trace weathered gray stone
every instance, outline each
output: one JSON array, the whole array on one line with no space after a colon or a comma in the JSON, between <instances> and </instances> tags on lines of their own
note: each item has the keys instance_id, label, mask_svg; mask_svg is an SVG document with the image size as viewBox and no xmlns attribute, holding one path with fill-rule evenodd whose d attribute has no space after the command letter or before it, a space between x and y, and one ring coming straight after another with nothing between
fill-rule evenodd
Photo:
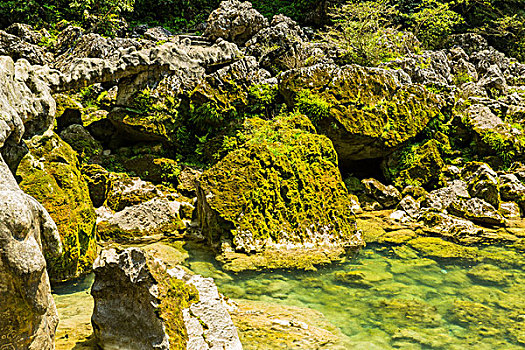
<instances>
[{"instance_id":1,"label":"weathered gray stone","mask_svg":"<svg viewBox=\"0 0 525 350\"><path fill-rule=\"evenodd\" d=\"M454 180L446 187L435 190L427 194L421 204L422 207L434 209L439 210L443 210L448 209L449 205L461 198L470 198L467 185L464 181L460 180Z\"/></svg>"},{"instance_id":2,"label":"weathered gray stone","mask_svg":"<svg viewBox=\"0 0 525 350\"><path fill-rule=\"evenodd\" d=\"M415 200L412 196L408 195L406 195L399 203L397 207L400 210L402 210L407 213L410 217L415 218L419 215L420 207L420 202Z\"/></svg>"},{"instance_id":3,"label":"weathered gray stone","mask_svg":"<svg viewBox=\"0 0 525 350\"><path fill-rule=\"evenodd\" d=\"M500 205L499 211L505 218L510 219L516 219L521 217L520 209L517 203L513 202L501 202Z\"/></svg>"},{"instance_id":4,"label":"weathered gray stone","mask_svg":"<svg viewBox=\"0 0 525 350\"><path fill-rule=\"evenodd\" d=\"M58 317L54 301L52 297L44 256L49 257L59 256L62 251L62 247L56 226L47 212L37 201L20 190L12 174L0 155L0 318L0 348L26 350L54 349L54 336L58 321Z\"/></svg>"},{"instance_id":5,"label":"weathered gray stone","mask_svg":"<svg viewBox=\"0 0 525 350\"><path fill-rule=\"evenodd\" d=\"M364 185L365 189L365 193L370 196L376 200L385 208L391 208L396 206L402 199L401 194L393 185L386 186L374 179L371 178L362 180L362 184Z\"/></svg>"},{"instance_id":6,"label":"weathered gray stone","mask_svg":"<svg viewBox=\"0 0 525 350\"><path fill-rule=\"evenodd\" d=\"M127 207L116 213L109 219L98 222L97 226L99 235L104 239L113 239L117 241L124 241L160 239L165 235L178 235L185 227L180 218L179 214L181 203L174 201L170 201L164 198L155 198L149 201L132 206Z\"/></svg>"},{"instance_id":7,"label":"weathered gray stone","mask_svg":"<svg viewBox=\"0 0 525 350\"><path fill-rule=\"evenodd\" d=\"M500 214L497 211L492 205L479 198L472 198L470 199L460 199L450 204L448 208L448 212L454 215L465 218L479 224L495 226L502 226L506 225L506 219Z\"/></svg>"},{"instance_id":8,"label":"weathered gray stone","mask_svg":"<svg viewBox=\"0 0 525 350\"><path fill-rule=\"evenodd\" d=\"M94 264L95 280L91 292L95 300L95 307L92 319L94 333L99 345L105 349L122 348L133 350L184 348L194 350L213 350L217 349L238 350L242 349L236 330L212 279L191 275L179 267L167 269L163 262L148 255L136 248L129 248L118 252L114 249L104 250ZM170 308L170 318L163 311L166 307ZM177 288L170 296L168 288ZM170 332L175 332L178 337L169 337Z\"/></svg>"},{"instance_id":9,"label":"weathered gray stone","mask_svg":"<svg viewBox=\"0 0 525 350\"><path fill-rule=\"evenodd\" d=\"M242 2L235 0L222 1L220 7L211 13L208 19L206 28L204 35L213 40L220 38L242 45L260 30L268 26L268 20L253 8L250 2Z\"/></svg>"}]
</instances>

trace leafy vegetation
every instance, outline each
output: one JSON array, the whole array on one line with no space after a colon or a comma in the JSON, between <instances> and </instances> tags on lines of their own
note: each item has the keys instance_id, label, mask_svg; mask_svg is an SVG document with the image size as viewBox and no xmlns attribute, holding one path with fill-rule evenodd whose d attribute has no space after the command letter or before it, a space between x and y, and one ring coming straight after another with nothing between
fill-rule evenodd
<instances>
[{"instance_id":1,"label":"leafy vegetation","mask_svg":"<svg viewBox=\"0 0 525 350\"><path fill-rule=\"evenodd\" d=\"M392 19L397 13L394 7L389 4L387 0L379 0L375 1L352 1L333 9L331 14L335 24L322 34L324 40L333 44L341 49L340 58L343 63L356 63L362 65L375 65L385 60L389 59L392 55L392 51L385 43L385 39L390 31L389 30L392 26Z\"/></svg>"}]
</instances>

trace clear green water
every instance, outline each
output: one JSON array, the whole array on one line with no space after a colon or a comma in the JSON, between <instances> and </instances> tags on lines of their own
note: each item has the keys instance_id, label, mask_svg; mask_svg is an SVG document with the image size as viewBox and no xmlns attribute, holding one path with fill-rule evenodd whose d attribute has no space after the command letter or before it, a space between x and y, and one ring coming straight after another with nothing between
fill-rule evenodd
<instances>
[{"instance_id":1,"label":"clear green water","mask_svg":"<svg viewBox=\"0 0 525 350\"><path fill-rule=\"evenodd\" d=\"M288 271L256 272L236 274L224 272L214 260L212 254L192 245L183 247L190 252L188 267L196 273L214 278L221 292L232 299L247 299L315 309L320 312L349 338L346 343L349 349L488 349L525 349L525 273L521 269L505 268L487 264L467 265L454 261L437 261L419 256L417 252L406 246L392 247L370 245L361 251L356 258L345 264L324 268L314 272L292 272ZM94 303L88 292L94 278L90 276L55 288L54 293L61 320L57 341L57 349L79 348L79 342L70 338L87 337L91 331L89 321ZM504 248L491 248L495 250L505 254ZM350 277L344 274L351 271Z\"/></svg>"},{"instance_id":2,"label":"clear green water","mask_svg":"<svg viewBox=\"0 0 525 350\"><path fill-rule=\"evenodd\" d=\"M214 278L221 292L230 298L257 300L311 308L320 312L350 338L354 348L375 349L523 349L525 344L525 272L515 269L502 269L494 265L463 265L456 261L440 262L420 257L409 247L384 247L371 245L366 248L351 262L312 272L291 272L281 271L233 274L223 272L206 252L193 251L190 255L189 267L196 273ZM349 281L344 282L344 273L354 271ZM357 274L358 279L351 280Z\"/></svg>"}]
</instances>

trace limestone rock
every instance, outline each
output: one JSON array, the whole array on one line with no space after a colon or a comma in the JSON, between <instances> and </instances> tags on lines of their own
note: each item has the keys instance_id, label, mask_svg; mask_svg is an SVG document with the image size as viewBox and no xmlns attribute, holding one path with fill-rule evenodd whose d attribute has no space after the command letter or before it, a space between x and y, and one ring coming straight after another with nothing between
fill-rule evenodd
<instances>
[{"instance_id":1,"label":"limestone rock","mask_svg":"<svg viewBox=\"0 0 525 350\"><path fill-rule=\"evenodd\" d=\"M207 21L207 26L204 35L214 41L218 38L222 38L226 40L231 41L239 45L243 45L247 41L254 35L262 29L268 26L268 20L253 8L251 2L241 2L237 0L222 1L219 8L213 11L210 15Z\"/></svg>"},{"instance_id":2,"label":"limestone rock","mask_svg":"<svg viewBox=\"0 0 525 350\"><path fill-rule=\"evenodd\" d=\"M111 186L107 198L107 203L108 207L115 211L120 211L129 206L136 205L150 200L161 195L160 191L158 190L156 186L149 182L141 180L140 178L117 174L111 174L110 176Z\"/></svg>"},{"instance_id":3,"label":"limestone rock","mask_svg":"<svg viewBox=\"0 0 525 350\"><path fill-rule=\"evenodd\" d=\"M25 350L54 349L54 336L58 321L58 317L49 282L44 254L48 257L60 256L62 248L60 238L55 224L45 209L33 198L21 191L8 167L0 155L0 322L0 348Z\"/></svg>"},{"instance_id":4,"label":"limestone rock","mask_svg":"<svg viewBox=\"0 0 525 350\"><path fill-rule=\"evenodd\" d=\"M158 42L159 41L164 41L169 40L169 39L173 34L165 28L158 26L159 27L150 28L145 31L143 35L145 39L154 41Z\"/></svg>"},{"instance_id":5,"label":"limestone rock","mask_svg":"<svg viewBox=\"0 0 525 350\"><path fill-rule=\"evenodd\" d=\"M483 229L476 226L470 221L442 213L430 211L423 211L420 216L420 220L431 229L431 232L455 241L467 243L471 243L480 242L483 237Z\"/></svg>"},{"instance_id":6,"label":"limestone rock","mask_svg":"<svg viewBox=\"0 0 525 350\"><path fill-rule=\"evenodd\" d=\"M185 227L180 218L179 214L181 203L174 201L170 201L164 198L155 198L146 202L125 208L106 220L100 221L97 226L100 237L105 240L126 241L159 239L165 236L177 236Z\"/></svg>"},{"instance_id":7,"label":"limestone rock","mask_svg":"<svg viewBox=\"0 0 525 350\"><path fill-rule=\"evenodd\" d=\"M422 207L430 208L438 210L444 210L448 208L451 204L461 198L470 198L468 191L468 186L464 181L460 180L453 180L448 186L432 191L426 195L422 203Z\"/></svg>"},{"instance_id":8,"label":"limestone rock","mask_svg":"<svg viewBox=\"0 0 525 350\"><path fill-rule=\"evenodd\" d=\"M513 201L520 201L520 202L524 199L525 193L525 185L520 181L516 175L512 174L504 174L499 177L500 185L500 192L502 200Z\"/></svg>"},{"instance_id":9,"label":"limestone rock","mask_svg":"<svg viewBox=\"0 0 525 350\"><path fill-rule=\"evenodd\" d=\"M77 156L73 149L51 131L41 136L36 136L27 142L30 151L22 160L17 170L17 175L20 179L20 187L27 193L33 196L42 203L56 223L64 245L64 253L61 257L50 260L48 268L51 279L60 281L78 276L89 271L96 256L96 238L95 225L96 217L86 184L80 172Z\"/></svg>"},{"instance_id":10,"label":"limestone rock","mask_svg":"<svg viewBox=\"0 0 525 350\"><path fill-rule=\"evenodd\" d=\"M462 48L466 53L466 54L470 55L476 52L486 50L489 46L487 40L478 34L472 33L466 33L464 34L459 34L453 35L449 37L448 42L450 46L456 45Z\"/></svg>"},{"instance_id":11,"label":"limestone rock","mask_svg":"<svg viewBox=\"0 0 525 350\"><path fill-rule=\"evenodd\" d=\"M506 225L506 220L497 211L492 205L479 198L472 198L465 200L459 200L452 203L448 208L448 210L451 214L465 218L479 224L498 226L502 226Z\"/></svg>"},{"instance_id":12,"label":"limestone rock","mask_svg":"<svg viewBox=\"0 0 525 350\"><path fill-rule=\"evenodd\" d=\"M290 18L283 15L274 15L270 26L261 30L250 39L246 44L246 53L253 56L257 57L261 66L274 74L291 69L298 68L323 62L329 62L321 45L308 42L308 39L299 25Z\"/></svg>"},{"instance_id":13,"label":"limestone rock","mask_svg":"<svg viewBox=\"0 0 525 350\"><path fill-rule=\"evenodd\" d=\"M412 196L408 195L406 195L399 203L397 207L400 210L402 210L407 213L410 217L415 218L419 215L420 206L420 202L416 201Z\"/></svg>"},{"instance_id":14,"label":"limestone rock","mask_svg":"<svg viewBox=\"0 0 525 350\"><path fill-rule=\"evenodd\" d=\"M400 69L406 72L414 83L419 83L428 86L447 88L452 84L451 63L449 60L445 51L425 51L420 55L412 54L390 61L382 66Z\"/></svg>"},{"instance_id":15,"label":"limestone rock","mask_svg":"<svg viewBox=\"0 0 525 350\"><path fill-rule=\"evenodd\" d=\"M42 47L30 43L23 40L17 36L0 31L0 55L10 56L15 61L21 58L24 58L32 64L42 65L50 63L53 58L51 54L46 52Z\"/></svg>"},{"instance_id":16,"label":"limestone rock","mask_svg":"<svg viewBox=\"0 0 525 350\"><path fill-rule=\"evenodd\" d=\"M18 23L14 23L4 30L8 33L14 35L31 44L37 45L42 43L45 38L49 37L49 33L45 29L38 31L34 30L31 26L27 24Z\"/></svg>"},{"instance_id":17,"label":"limestone rock","mask_svg":"<svg viewBox=\"0 0 525 350\"><path fill-rule=\"evenodd\" d=\"M393 185L386 186L374 179L371 178L362 180L362 184L364 185L365 189L365 193L370 196L376 200L385 208L392 208L396 206L402 199L401 194Z\"/></svg>"},{"instance_id":18,"label":"limestone rock","mask_svg":"<svg viewBox=\"0 0 525 350\"><path fill-rule=\"evenodd\" d=\"M255 260L267 262L271 266L275 266L272 261L277 259L277 265L298 267L305 262L297 258L302 252L322 253L324 264L336 258L346 249L354 248L362 244L361 237L355 229L354 216L351 209L353 196L349 195L339 173L335 152L330 142L326 137L310 133L313 127L306 117L299 115L284 115L268 122L257 118L248 120L245 125L246 142L235 151L231 152L216 165L202 174L199 181L197 210L203 231L213 245L221 245L223 253L268 254ZM265 267L254 261L246 264L252 269ZM309 256L309 263L302 267L312 268L313 255ZM326 255L323 251L336 253Z\"/></svg>"},{"instance_id":19,"label":"limestone rock","mask_svg":"<svg viewBox=\"0 0 525 350\"><path fill-rule=\"evenodd\" d=\"M188 308L183 310L183 316L188 336L187 350L219 350L223 349L234 350L242 350L242 346L235 326L229 314L224 298L220 295L216 286L212 278L205 278L199 275L193 275L189 273L181 267L176 267L167 271L169 275L184 281L186 283L195 287L199 295L199 301L190 305Z\"/></svg>"},{"instance_id":20,"label":"limestone rock","mask_svg":"<svg viewBox=\"0 0 525 350\"><path fill-rule=\"evenodd\" d=\"M463 178L467 183L469 193L472 197L476 197L484 200L497 208L499 205L499 191L498 176L496 172L485 163L471 162L466 165L462 172Z\"/></svg>"},{"instance_id":21,"label":"limestone rock","mask_svg":"<svg viewBox=\"0 0 525 350\"><path fill-rule=\"evenodd\" d=\"M218 292L213 280L191 275L179 268L169 269L160 261L135 248L130 248L122 251L111 249L102 251L94 265L95 279L91 293L95 300L95 307L92 319L95 337L102 348L124 348L132 350L145 349L179 349L204 350L225 349L238 350L242 349L236 330Z\"/></svg>"},{"instance_id":22,"label":"limestone rock","mask_svg":"<svg viewBox=\"0 0 525 350\"><path fill-rule=\"evenodd\" d=\"M196 194L198 180L203 171L189 167L185 167L181 172L178 177L178 183L177 190L183 193Z\"/></svg>"},{"instance_id":23,"label":"limestone rock","mask_svg":"<svg viewBox=\"0 0 525 350\"><path fill-rule=\"evenodd\" d=\"M118 59L121 51L126 49L139 50L150 48L154 46L154 43L147 40L142 40L122 38L112 38L104 37L98 34L92 33L81 35L71 46L65 46L60 44L70 45L71 43L67 41L58 43L57 51L64 51L64 53L56 58L54 67L63 70L69 66L74 60L82 58L97 58L109 60L113 60Z\"/></svg>"},{"instance_id":24,"label":"limestone rock","mask_svg":"<svg viewBox=\"0 0 525 350\"><path fill-rule=\"evenodd\" d=\"M517 203L513 202L503 202L501 203L500 204L499 211L505 218L510 219L516 219L520 218L521 215L520 208Z\"/></svg>"},{"instance_id":25,"label":"limestone rock","mask_svg":"<svg viewBox=\"0 0 525 350\"><path fill-rule=\"evenodd\" d=\"M95 208L101 207L105 202L108 196L111 189L111 181L109 172L99 165L93 164L84 164L81 168L82 174L88 186L89 191L89 195L93 204Z\"/></svg>"},{"instance_id":26,"label":"limestone rock","mask_svg":"<svg viewBox=\"0 0 525 350\"><path fill-rule=\"evenodd\" d=\"M289 70L279 75L279 90L290 107L297 108L314 122L318 131L328 136L332 141L342 163L352 160L384 157L421 132L432 118L438 114L442 101L435 95L419 84L414 84L404 70L373 68L350 65L340 67L328 64L317 64L312 66Z\"/></svg>"}]
</instances>

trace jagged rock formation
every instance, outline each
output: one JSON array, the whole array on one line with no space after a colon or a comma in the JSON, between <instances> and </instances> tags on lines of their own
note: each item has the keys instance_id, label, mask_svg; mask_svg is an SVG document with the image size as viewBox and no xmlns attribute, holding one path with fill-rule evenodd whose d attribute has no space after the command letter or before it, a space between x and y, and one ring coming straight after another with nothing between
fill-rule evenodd
<instances>
[{"instance_id":1,"label":"jagged rock formation","mask_svg":"<svg viewBox=\"0 0 525 350\"><path fill-rule=\"evenodd\" d=\"M52 132L48 131L41 136L34 136L30 141L26 142L29 151L21 161L16 173L22 190L31 195L43 204L57 225L61 238L64 243L64 251L62 256L49 260L49 273L52 280L60 281L70 279L89 272L96 255L96 231L95 226L96 216L85 181L80 172L77 156L71 147Z\"/></svg>"},{"instance_id":2,"label":"jagged rock formation","mask_svg":"<svg viewBox=\"0 0 525 350\"><path fill-rule=\"evenodd\" d=\"M208 19L206 29L203 35L208 37L213 41L219 38L225 39L240 45L244 44L247 41L260 30L268 26L268 20L252 7L251 1L241 2L237 0L222 1L220 7L211 13Z\"/></svg>"},{"instance_id":3,"label":"jagged rock formation","mask_svg":"<svg viewBox=\"0 0 525 350\"><path fill-rule=\"evenodd\" d=\"M62 247L56 225L42 205L21 190L6 163L0 155L0 335L0 348L27 349L54 349L54 335L58 320L56 309L51 293L44 252L49 257L60 255ZM6 152L6 144L10 146L16 145L24 133L24 122L43 125L41 119L47 120L47 112L54 107L54 102L38 82L38 78L29 73L27 61L19 60L16 66L10 57L0 57L0 110L0 148L2 153ZM35 85L26 84L27 81L36 82ZM31 127L25 132L32 132Z\"/></svg>"},{"instance_id":4,"label":"jagged rock formation","mask_svg":"<svg viewBox=\"0 0 525 350\"><path fill-rule=\"evenodd\" d=\"M96 278L91 292L95 300L95 308L92 319L94 333L99 345L104 348L151 349L221 349L238 350L242 349L235 327L212 280L188 274L181 268L169 269L160 261L135 248L130 248L122 251L111 249L102 251L94 266Z\"/></svg>"}]
</instances>

